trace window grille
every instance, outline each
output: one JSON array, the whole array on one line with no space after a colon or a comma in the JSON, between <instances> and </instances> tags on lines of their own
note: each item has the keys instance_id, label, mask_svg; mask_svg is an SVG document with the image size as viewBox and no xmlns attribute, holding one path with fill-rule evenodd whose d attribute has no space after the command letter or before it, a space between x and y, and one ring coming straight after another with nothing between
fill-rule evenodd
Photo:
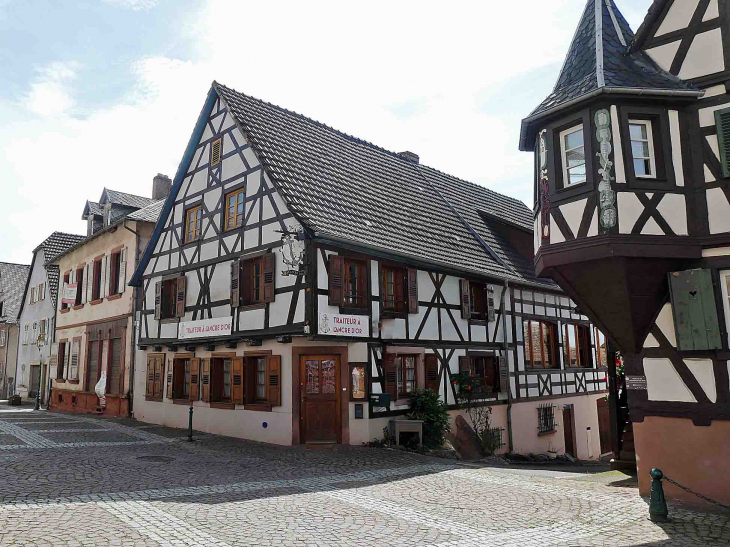
<instances>
[{"instance_id":1,"label":"window grille","mask_svg":"<svg viewBox=\"0 0 730 547\"><path fill-rule=\"evenodd\" d=\"M555 422L554 406L549 404L543 404L538 407L538 418L539 422L538 427L538 434L550 433L555 431L557 425Z\"/></svg>"},{"instance_id":2,"label":"window grille","mask_svg":"<svg viewBox=\"0 0 730 547\"><path fill-rule=\"evenodd\" d=\"M506 445L503 440L503 435L504 428L498 427L487 429L484 433L487 437L487 443L493 453Z\"/></svg>"}]
</instances>

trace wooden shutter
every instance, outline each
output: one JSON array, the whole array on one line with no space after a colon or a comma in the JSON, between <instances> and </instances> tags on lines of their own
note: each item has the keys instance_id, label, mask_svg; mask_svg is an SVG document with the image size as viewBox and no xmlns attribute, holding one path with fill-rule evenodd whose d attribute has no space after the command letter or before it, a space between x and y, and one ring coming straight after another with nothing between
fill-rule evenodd
<instances>
[{"instance_id":1,"label":"wooden shutter","mask_svg":"<svg viewBox=\"0 0 730 547\"><path fill-rule=\"evenodd\" d=\"M494 289L490 284L486 288L486 294L487 316L487 321L491 322L495 321L496 316L495 315Z\"/></svg>"},{"instance_id":2,"label":"wooden shutter","mask_svg":"<svg viewBox=\"0 0 730 547\"><path fill-rule=\"evenodd\" d=\"M281 357L278 355L271 355L266 358L266 383L265 385L267 397L267 401L273 406L281 406Z\"/></svg>"},{"instance_id":3,"label":"wooden shutter","mask_svg":"<svg viewBox=\"0 0 730 547\"><path fill-rule=\"evenodd\" d=\"M438 359L435 354L425 354L425 388L439 393L439 374Z\"/></svg>"},{"instance_id":4,"label":"wooden shutter","mask_svg":"<svg viewBox=\"0 0 730 547\"><path fill-rule=\"evenodd\" d=\"M200 358L192 358L190 361L190 382L188 391L191 401L197 401L199 398L200 362Z\"/></svg>"},{"instance_id":5,"label":"wooden shutter","mask_svg":"<svg viewBox=\"0 0 730 547\"><path fill-rule=\"evenodd\" d=\"M276 253L269 253L263 256L263 302L273 302L275 298L274 289L275 291L275 273Z\"/></svg>"},{"instance_id":6,"label":"wooden shutter","mask_svg":"<svg viewBox=\"0 0 730 547\"><path fill-rule=\"evenodd\" d=\"M232 374L231 383L232 387L231 390L232 402L236 404L243 404L244 400L244 391L243 372L244 366L242 357L234 357L232 360Z\"/></svg>"},{"instance_id":7,"label":"wooden shutter","mask_svg":"<svg viewBox=\"0 0 730 547\"><path fill-rule=\"evenodd\" d=\"M173 390L174 380L173 376L174 372L174 363L169 368L167 372L167 399L173 399Z\"/></svg>"},{"instance_id":8,"label":"wooden shutter","mask_svg":"<svg viewBox=\"0 0 730 547\"><path fill-rule=\"evenodd\" d=\"M147 380L146 395L150 396L154 396L154 383L155 373L156 357L148 357L147 364Z\"/></svg>"},{"instance_id":9,"label":"wooden shutter","mask_svg":"<svg viewBox=\"0 0 730 547\"><path fill-rule=\"evenodd\" d=\"M467 376L470 376L471 372L470 371L470 360L468 356L459 357L459 374Z\"/></svg>"},{"instance_id":10,"label":"wooden shutter","mask_svg":"<svg viewBox=\"0 0 730 547\"><path fill-rule=\"evenodd\" d=\"M470 311L470 285L468 280L462 279L460 282L460 291L461 317L464 319L470 319L471 316Z\"/></svg>"},{"instance_id":11,"label":"wooden shutter","mask_svg":"<svg viewBox=\"0 0 730 547\"><path fill-rule=\"evenodd\" d=\"M407 268L407 288L408 310L408 314L417 314L419 310L418 295L417 269L413 268Z\"/></svg>"},{"instance_id":12,"label":"wooden shutter","mask_svg":"<svg viewBox=\"0 0 730 547\"><path fill-rule=\"evenodd\" d=\"M720 154L720 160L722 168L722 177L730 177L730 108L720 110L714 112L715 117L717 136Z\"/></svg>"},{"instance_id":13,"label":"wooden shutter","mask_svg":"<svg viewBox=\"0 0 730 547\"><path fill-rule=\"evenodd\" d=\"M123 248L120 252L120 259L118 277L118 282L117 293L121 294L124 292L126 284L126 271L127 249Z\"/></svg>"},{"instance_id":14,"label":"wooden shutter","mask_svg":"<svg viewBox=\"0 0 730 547\"><path fill-rule=\"evenodd\" d=\"M498 358L499 385L499 392L508 392L508 362L506 357L502 356Z\"/></svg>"},{"instance_id":15,"label":"wooden shutter","mask_svg":"<svg viewBox=\"0 0 730 547\"><path fill-rule=\"evenodd\" d=\"M236 259L231 264L230 298L230 304L231 308L240 306L240 260Z\"/></svg>"},{"instance_id":16,"label":"wooden shutter","mask_svg":"<svg viewBox=\"0 0 730 547\"><path fill-rule=\"evenodd\" d=\"M344 257L337 255L329 255L329 305L336 306L341 306L343 301L344 265Z\"/></svg>"},{"instance_id":17,"label":"wooden shutter","mask_svg":"<svg viewBox=\"0 0 730 547\"><path fill-rule=\"evenodd\" d=\"M201 384L201 388L202 400L206 402L210 402L210 370L211 362L210 358L206 358L202 361Z\"/></svg>"},{"instance_id":18,"label":"wooden shutter","mask_svg":"<svg viewBox=\"0 0 730 547\"><path fill-rule=\"evenodd\" d=\"M669 280L677 337L678 348L683 351L690 350L708 350L721 349L722 345L711 274L709 269L695 269L691 270L669 273Z\"/></svg>"},{"instance_id":19,"label":"wooden shutter","mask_svg":"<svg viewBox=\"0 0 730 547\"><path fill-rule=\"evenodd\" d=\"M94 285L94 278L95 262L92 262L86 266L84 285L86 286L86 290L84 292L87 301L90 302L94 299L93 291Z\"/></svg>"},{"instance_id":20,"label":"wooden shutter","mask_svg":"<svg viewBox=\"0 0 730 547\"><path fill-rule=\"evenodd\" d=\"M396 354L390 353L385 353L383 359L383 365L385 377L385 388L384 392L390 394L391 398L391 402L395 402L397 398L397 372L395 362Z\"/></svg>"},{"instance_id":21,"label":"wooden shutter","mask_svg":"<svg viewBox=\"0 0 730 547\"><path fill-rule=\"evenodd\" d=\"M162 290L163 282L158 280L155 285L155 306L154 317L157 321L161 319L162 302Z\"/></svg>"},{"instance_id":22,"label":"wooden shutter","mask_svg":"<svg viewBox=\"0 0 730 547\"><path fill-rule=\"evenodd\" d=\"M185 316L186 293L186 279L185 275L177 277L176 284L176 316L181 318Z\"/></svg>"},{"instance_id":23,"label":"wooden shutter","mask_svg":"<svg viewBox=\"0 0 730 547\"><path fill-rule=\"evenodd\" d=\"M100 293L99 298L103 298L109 295L107 283L108 273L108 258L106 254L101 260L101 271L100 278L101 276L100 287Z\"/></svg>"},{"instance_id":24,"label":"wooden shutter","mask_svg":"<svg viewBox=\"0 0 730 547\"><path fill-rule=\"evenodd\" d=\"M71 346L74 344L66 342L65 346L64 365L64 379L70 378L69 373L71 359Z\"/></svg>"}]
</instances>

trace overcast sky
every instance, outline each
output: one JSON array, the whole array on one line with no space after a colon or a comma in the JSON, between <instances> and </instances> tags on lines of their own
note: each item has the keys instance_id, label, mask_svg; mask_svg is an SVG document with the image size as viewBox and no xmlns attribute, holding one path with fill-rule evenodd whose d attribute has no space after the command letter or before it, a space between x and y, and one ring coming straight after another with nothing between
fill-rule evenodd
<instances>
[{"instance_id":1,"label":"overcast sky","mask_svg":"<svg viewBox=\"0 0 730 547\"><path fill-rule=\"evenodd\" d=\"M419 154L422 163L528 202L532 195L532 158L517 149L520 121L551 91L586 0L419 1L139 0L0 0L0 175L3 218L0 234L0 261L30 263L32 250L55 230L85 234L81 216L86 199L98 200L104 187L150 197L153 176L159 172L173 177L213 79L237 90L306 115L392 151L410 150ZM652 0L618 0L618 7L636 30Z\"/></svg>"}]
</instances>

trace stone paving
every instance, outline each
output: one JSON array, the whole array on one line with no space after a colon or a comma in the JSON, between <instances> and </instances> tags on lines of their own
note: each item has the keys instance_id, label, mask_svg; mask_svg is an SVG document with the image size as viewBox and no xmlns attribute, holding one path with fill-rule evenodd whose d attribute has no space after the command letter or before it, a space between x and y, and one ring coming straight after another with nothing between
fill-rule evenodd
<instances>
[{"instance_id":1,"label":"stone paving","mask_svg":"<svg viewBox=\"0 0 730 547\"><path fill-rule=\"evenodd\" d=\"M195 443L186 443L184 431L119 419L107 419L0 407L0 546L312 546L500 547L643 546L730 546L730 514L692 512L684 508L669 507L673 522L659 526L647 520L647 503L638 496L634 478L589 467L554 470L469 466L397 451L350 447L324 451L274 446L197 433Z\"/></svg>"}]
</instances>

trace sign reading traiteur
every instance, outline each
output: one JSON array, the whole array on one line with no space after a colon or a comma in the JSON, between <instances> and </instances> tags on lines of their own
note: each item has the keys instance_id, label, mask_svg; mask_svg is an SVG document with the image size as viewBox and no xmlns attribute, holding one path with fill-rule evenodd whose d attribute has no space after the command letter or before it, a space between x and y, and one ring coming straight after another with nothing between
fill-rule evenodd
<instances>
[{"instance_id":1,"label":"sign reading traiteur","mask_svg":"<svg viewBox=\"0 0 730 547\"><path fill-rule=\"evenodd\" d=\"M211 337L226 336L231 334L232 322L233 317L216 318L185 322L180 322L178 330L178 339L185 339Z\"/></svg>"},{"instance_id":2,"label":"sign reading traiteur","mask_svg":"<svg viewBox=\"0 0 730 547\"><path fill-rule=\"evenodd\" d=\"M319 334L350 337L368 337L368 316L336 314L319 312Z\"/></svg>"}]
</instances>

